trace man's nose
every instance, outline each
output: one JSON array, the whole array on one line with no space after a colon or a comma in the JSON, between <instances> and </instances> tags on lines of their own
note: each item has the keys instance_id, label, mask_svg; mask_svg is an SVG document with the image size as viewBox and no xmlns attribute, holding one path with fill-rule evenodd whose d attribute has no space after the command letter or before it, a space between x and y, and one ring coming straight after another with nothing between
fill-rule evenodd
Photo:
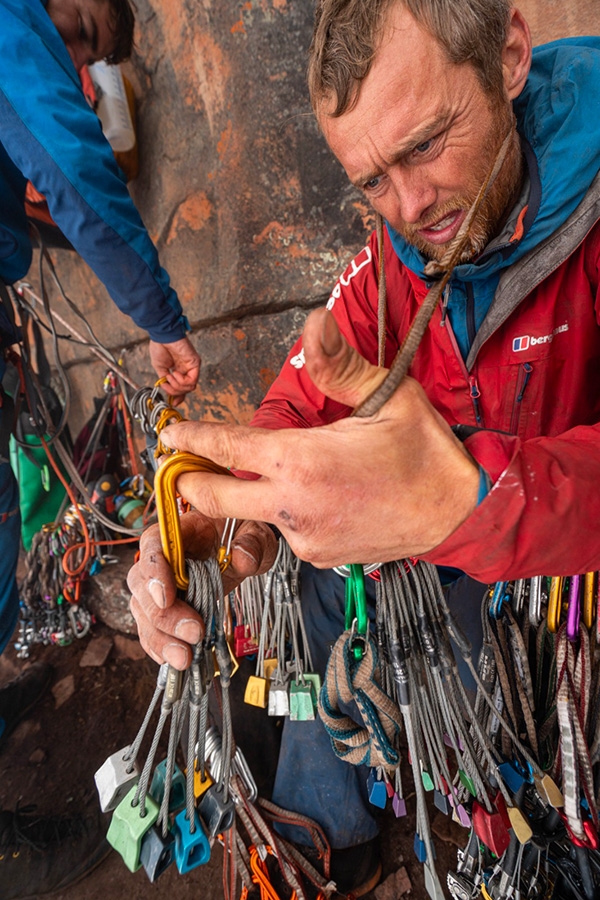
<instances>
[{"instance_id":1,"label":"man's nose","mask_svg":"<svg viewBox=\"0 0 600 900\"><path fill-rule=\"evenodd\" d=\"M429 209L435 206L437 199L437 191L432 181L420 167L401 167L397 166L389 173L396 193L400 214L403 221L408 224L413 225L423 221Z\"/></svg>"}]
</instances>

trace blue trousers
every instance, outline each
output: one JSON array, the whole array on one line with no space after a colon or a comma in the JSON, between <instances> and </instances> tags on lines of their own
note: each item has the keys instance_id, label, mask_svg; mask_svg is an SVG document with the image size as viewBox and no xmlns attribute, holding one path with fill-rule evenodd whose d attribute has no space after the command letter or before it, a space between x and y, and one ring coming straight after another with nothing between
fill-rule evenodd
<instances>
[{"instance_id":1,"label":"blue trousers","mask_svg":"<svg viewBox=\"0 0 600 900\"><path fill-rule=\"evenodd\" d=\"M322 826L333 849L344 849L370 840L378 834L377 809L368 802L367 785L368 767L351 765L339 759L333 751L330 739L319 718L312 722L293 722L285 718L272 800L279 805L312 818ZM303 614L315 671L323 677L331 647L344 630L345 608L345 580L332 570L318 570L307 564L301 564L301 597ZM472 643L475 662L482 642L480 607L486 586L463 576L446 591L448 602L457 620ZM285 838L300 844L311 843L306 830L293 826L279 826L279 830ZM370 616L374 617L375 585L372 579L366 578ZM457 659L461 676L467 687L475 687L461 659ZM354 705L342 710L360 722L358 711Z\"/></svg>"},{"instance_id":2,"label":"blue trousers","mask_svg":"<svg viewBox=\"0 0 600 900\"><path fill-rule=\"evenodd\" d=\"M344 849L371 839L378 834L378 826L374 807L369 804L366 784L368 767L351 765L334 755L330 738L318 716L313 722L293 722L285 718L272 801L286 808L306 815L318 822L324 830L333 849ZM307 564L301 564L301 598L303 615L314 668L323 678L331 648L344 630L345 610L345 580L332 570L318 570ZM286 826L279 829L286 839L305 844L311 841L304 829ZM366 579L369 607L374 608L375 591L373 579ZM358 719L358 710L343 708L350 715Z\"/></svg>"}]
</instances>

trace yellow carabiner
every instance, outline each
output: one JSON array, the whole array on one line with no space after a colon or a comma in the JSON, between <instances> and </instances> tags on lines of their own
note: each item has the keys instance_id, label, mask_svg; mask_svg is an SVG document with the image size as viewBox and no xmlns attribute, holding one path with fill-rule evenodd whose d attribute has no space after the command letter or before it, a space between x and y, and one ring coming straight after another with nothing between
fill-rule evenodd
<instances>
[{"instance_id":1,"label":"yellow carabiner","mask_svg":"<svg viewBox=\"0 0 600 900\"><path fill-rule=\"evenodd\" d=\"M584 585L583 612L583 621L585 626L588 630L592 629L594 616L594 596L595 572L589 572L585 574Z\"/></svg>"},{"instance_id":2,"label":"yellow carabiner","mask_svg":"<svg viewBox=\"0 0 600 900\"><path fill-rule=\"evenodd\" d=\"M562 593L563 577L552 577L549 594L547 617L547 627L550 632L556 633L559 627L561 615L562 599Z\"/></svg>"},{"instance_id":3,"label":"yellow carabiner","mask_svg":"<svg viewBox=\"0 0 600 900\"><path fill-rule=\"evenodd\" d=\"M176 584L179 589L186 590L189 582L186 572L184 552L176 496L176 484L178 476L190 472L206 472L230 475L228 470L209 460L187 452L176 452L159 467L155 477L155 489L157 510L163 553L174 573Z\"/></svg>"},{"instance_id":4,"label":"yellow carabiner","mask_svg":"<svg viewBox=\"0 0 600 900\"><path fill-rule=\"evenodd\" d=\"M167 376L162 376L154 383L154 387L155 391L157 389L167 382L168 378ZM170 406L170 397L167 393L167 401Z\"/></svg>"},{"instance_id":5,"label":"yellow carabiner","mask_svg":"<svg viewBox=\"0 0 600 900\"><path fill-rule=\"evenodd\" d=\"M160 437L161 432L166 425L171 424L176 424L185 420L184 416L175 408L168 406L161 413L157 421L154 429L157 435L157 445L154 454L155 458L157 459L164 455L168 455L172 453L171 449L164 446Z\"/></svg>"}]
</instances>

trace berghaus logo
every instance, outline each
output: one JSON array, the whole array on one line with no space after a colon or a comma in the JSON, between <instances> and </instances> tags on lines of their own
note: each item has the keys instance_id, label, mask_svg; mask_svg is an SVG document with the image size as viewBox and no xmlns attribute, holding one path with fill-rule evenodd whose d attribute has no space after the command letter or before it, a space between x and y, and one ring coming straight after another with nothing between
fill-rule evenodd
<instances>
[{"instance_id":1,"label":"berghaus logo","mask_svg":"<svg viewBox=\"0 0 600 900\"><path fill-rule=\"evenodd\" d=\"M512 344L512 350L515 352L525 351L532 347L542 344L551 343L556 335L568 331L569 327L568 322L556 327L551 333L540 336L526 335L514 338Z\"/></svg>"}]
</instances>

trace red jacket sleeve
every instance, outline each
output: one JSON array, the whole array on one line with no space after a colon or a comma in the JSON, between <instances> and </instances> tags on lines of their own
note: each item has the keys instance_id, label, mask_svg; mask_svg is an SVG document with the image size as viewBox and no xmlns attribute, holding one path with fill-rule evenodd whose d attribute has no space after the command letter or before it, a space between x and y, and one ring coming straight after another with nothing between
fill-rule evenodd
<instances>
[{"instance_id":1,"label":"red jacket sleeve","mask_svg":"<svg viewBox=\"0 0 600 900\"><path fill-rule=\"evenodd\" d=\"M425 558L432 563L459 567L478 580L490 582L539 575L571 575L600 570L600 539L598 527L600 516L600 424L574 427L555 437L540 437L524 441L513 436L486 431L475 433L464 444L475 459L490 475L493 485L488 495L467 520ZM586 254L585 273L596 293L596 321L600 326L600 229L596 229Z\"/></svg>"},{"instance_id":2,"label":"red jacket sleeve","mask_svg":"<svg viewBox=\"0 0 600 900\"><path fill-rule=\"evenodd\" d=\"M295 344L252 421L253 425L273 429L285 427L311 427L328 424L350 415L350 408L330 400L314 387L305 369L303 348L301 338ZM368 245L357 254L335 285L327 304L346 340L371 362L376 364L378 351L377 282L378 255L376 235L373 234ZM386 365L390 365L398 349L397 334L401 332L402 326L396 319L401 317L407 306L402 302L402 294L410 290L408 279L402 277L397 266L396 282L387 288L399 300L393 304L398 313L392 316L388 309L388 325L386 335ZM386 241L386 254L393 251Z\"/></svg>"},{"instance_id":3,"label":"red jacket sleeve","mask_svg":"<svg viewBox=\"0 0 600 900\"><path fill-rule=\"evenodd\" d=\"M566 575L600 570L600 541L596 517L600 515L600 424L576 426L555 437L539 437L525 441L509 434L492 431L479 431L464 443L476 461L489 473L493 485L487 497L457 530L423 558L432 563L457 567L482 582L540 575ZM297 342L252 423L266 428L319 426L349 415L350 410L327 399L313 387L304 367L301 342ZM335 287L329 305L346 339L374 364L377 360L377 263L374 239L354 260ZM405 301L410 287L407 277L400 274L388 293L395 300L388 308L386 365L390 364L398 348L398 337L406 333L408 323L401 318L412 305ZM600 240L592 240L587 258L587 276L591 285L599 285ZM597 298L597 317L600 321L600 302Z\"/></svg>"},{"instance_id":4,"label":"red jacket sleeve","mask_svg":"<svg viewBox=\"0 0 600 900\"><path fill-rule=\"evenodd\" d=\"M600 570L600 540L598 536L598 519L600 512L600 425L576 427L558 437L534 439L524 442L513 436L480 431L465 442L472 455L489 473L494 483L488 495L467 520L442 543L424 557L429 563L457 566L479 581L488 582L540 575L569 575Z\"/></svg>"}]
</instances>

